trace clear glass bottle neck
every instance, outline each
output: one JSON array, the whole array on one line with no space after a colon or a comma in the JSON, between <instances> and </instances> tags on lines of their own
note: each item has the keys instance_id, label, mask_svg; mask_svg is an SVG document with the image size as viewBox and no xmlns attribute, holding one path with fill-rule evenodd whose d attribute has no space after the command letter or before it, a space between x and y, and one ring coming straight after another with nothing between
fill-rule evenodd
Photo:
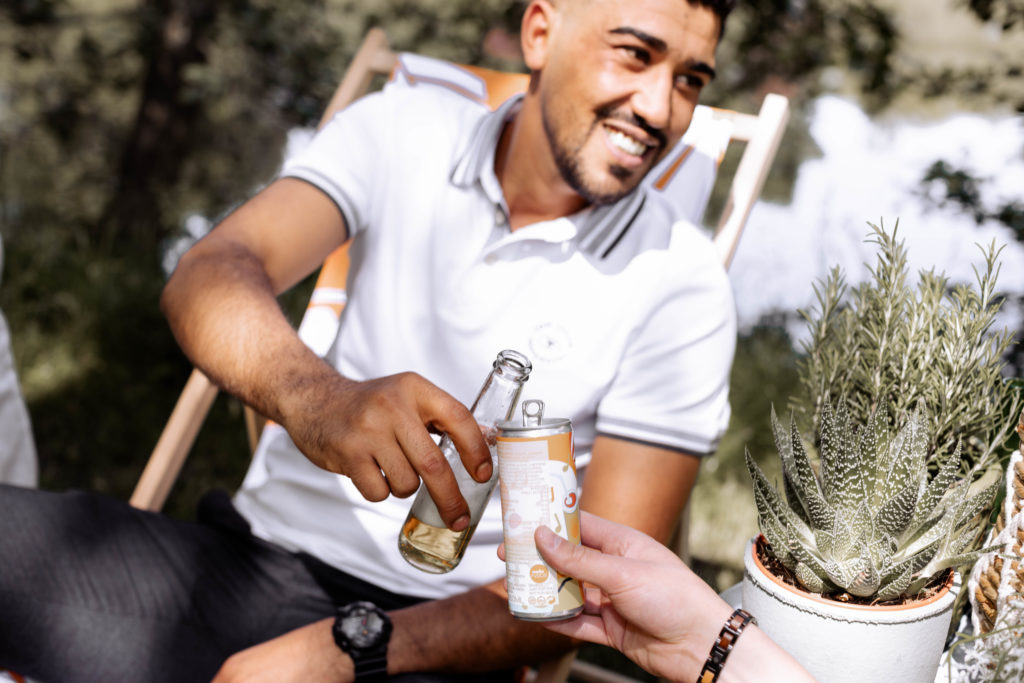
<instances>
[{"instance_id":1,"label":"clear glass bottle neck","mask_svg":"<svg viewBox=\"0 0 1024 683\"><path fill-rule=\"evenodd\" d=\"M514 351L502 351L498 356L471 410L478 422L482 424L493 425L500 421L507 420L514 410L523 384L527 380L532 369L531 363L524 355Z\"/></svg>"}]
</instances>

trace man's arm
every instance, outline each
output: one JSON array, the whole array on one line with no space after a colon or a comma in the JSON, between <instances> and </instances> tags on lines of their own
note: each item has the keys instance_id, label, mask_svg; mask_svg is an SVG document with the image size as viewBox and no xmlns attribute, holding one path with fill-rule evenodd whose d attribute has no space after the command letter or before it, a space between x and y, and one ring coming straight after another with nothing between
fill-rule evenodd
<instances>
[{"instance_id":1,"label":"man's arm","mask_svg":"<svg viewBox=\"0 0 1024 683\"><path fill-rule=\"evenodd\" d=\"M549 632L539 624L516 620L508 612L506 595L499 581L450 598L428 602L390 613L394 628L388 651L388 671L389 675L430 670L472 673L514 668L526 663L537 663L559 656L579 643L566 637ZM250 683L311 680L345 682L354 680L354 669L351 659L336 646L331 635L332 619L324 619L237 654L227 660L215 679L219 683L234 681Z\"/></svg>"},{"instance_id":2,"label":"man's arm","mask_svg":"<svg viewBox=\"0 0 1024 683\"><path fill-rule=\"evenodd\" d=\"M238 209L184 255L162 294L161 305L184 352L213 382L284 426L300 450L317 466L349 477L368 501L382 500L389 494L411 496L423 478L445 522L457 531L469 524L468 511L451 471L428 430L448 432L468 469L480 482L489 478L492 466L489 451L469 410L443 391L412 372L360 382L345 378L306 347L278 307L276 296L316 269L327 255L347 238L347 228L338 207L322 192L303 181L287 178L276 181Z\"/></svg>"},{"instance_id":3,"label":"man's arm","mask_svg":"<svg viewBox=\"0 0 1024 683\"><path fill-rule=\"evenodd\" d=\"M580 506L586 511L639 530L653 537L664 544L668 542L697 477L700 461L698 457L664 448L606 436L598 436L595 440L591 461L586 470Z\"/></svg>"}]
</instances>

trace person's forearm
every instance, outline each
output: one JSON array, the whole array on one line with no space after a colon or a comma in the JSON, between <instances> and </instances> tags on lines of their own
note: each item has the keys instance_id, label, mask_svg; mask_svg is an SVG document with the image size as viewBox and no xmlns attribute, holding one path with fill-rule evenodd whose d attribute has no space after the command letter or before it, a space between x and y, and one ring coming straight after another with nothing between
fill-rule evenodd
<instances>
[{"instance_id":1,"label":"person's forearm","mask_svg":"<svg viewBox=\"0 0 1024 683\"><path fill-rule=\"evenodd\" d=\"M529 663L537 663L560 656L577 645L571 639L549 632L538 624L517 620L509 614L505 594L499 584L495 583L451 598L425 603L391 613L394 629L389 650L389 673L394 674L416 671L479 672L509 668Z\"/></svg>"},{"instance_id":2,"label":"person's forearm","mask_svg":"<svg viewBox=\"0 0 1024 683\"><path fill-rule=\"evenodd\" d=\"M230 244L211 235L210 242L200 242L183 257L163 292L161 307L179 344L188 357L216 384L274 420L283 421L289 411L300 405L303 388L325 380L338 381L341 377L302 343L278 306L272 284L258 259L242 246Z\"/></svg>"},{"instance_id":3,"label":"person's forearm","mask_svg":"<svg viewBox=\"0 0 1024 683\"><path fill-rule=\"evenodd\" d=\"M753 624L749 624L739 636L727 657L717 679L717 683L770 683L774 681L784 681L795 683L814 680L792 657L776 644L762 631ZM684 607L692 619L690 628L695 635L694 640L681 643L675 653L674 662L665 667L671 674L667 677L680 683L690 683L701 680L700 675L723 626L733 610L732 606L713 595L709 601L695 596L695 602Z\"/></svg>"},{"instance_id":4,"label":"person's forearm","mask_svg":"<svg viewBox=\"0 0 1024 683\"><path fill-rule=\"evenodd\" d=\"M808 682L812 683L815 679L800 666L790 655L777 645L762 631L751 625L743 632L726 661L718 680L721 683L770 683L774 681L793 683Z\"/></svg>"},{"instance_id":5,"label":"person's forearm","mask_svg":"<svg viewBox=\"0 0 1024 683\"><path fill-rule=\"evenodd\" d=\"M772 641L763 631L752 624L745 628L727 657L717 679L717 683L771 683L775 681L791 683L814 682L813 678L786 652ZM669 657L660 660L658 673L669 680L679 683L702 682L701 673L722 625L732 610L722 601L722 605L688 606L694 616L693 628L698 635L694 640L679 643Z\"/></svg>"},{"instance_id":6,"label":"person's forearm","mask_svg":"<svg viewBox=\"0 0 1024 683\"><path fill-rule=\"evenodd\" d=\"M795 683L814 680L792 657L776 644L754 624L750 624L741 633L727 657L717 679L718 683L770 683L774 681L785 681ZM717 598L711 601L686 606L693 618L692 630L697 635L694 643L684 643L677 651L677 662L669 668L675 673L669 678L680 683L690 683L697 681L722 627L732 612L732 606Z\"/></svg>"}]
</instances>

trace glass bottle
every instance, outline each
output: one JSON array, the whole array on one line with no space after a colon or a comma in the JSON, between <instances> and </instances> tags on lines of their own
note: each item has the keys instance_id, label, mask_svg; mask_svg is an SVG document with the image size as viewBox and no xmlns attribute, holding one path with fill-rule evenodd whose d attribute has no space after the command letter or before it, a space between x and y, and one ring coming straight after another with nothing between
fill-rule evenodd
<instances>
[{"instance_id":1,"label":"glass bottle","mask_svg":"<svg viewBox=\"0 0 1024 683\"><path fill-rule=\"evenodd\" d=\"M499 353L488 376L470 410L480 427L491 453L493 465L493 474L487 483L479 483L467 472L449 436L444 434L439 445L454 473L460 490L470 509L470 523L462 532L455 532L446 527L425 486L421 484L399 536L398 544L401 554L414 567L429 573L446 573L455 568L461 560L470 539L478 524L498 478L498 467L495 458L497 423L508 420L514 412L523 383L527 380L533 366L526 356L514 350L504 350Z\"/></svg>"}]
</instances>

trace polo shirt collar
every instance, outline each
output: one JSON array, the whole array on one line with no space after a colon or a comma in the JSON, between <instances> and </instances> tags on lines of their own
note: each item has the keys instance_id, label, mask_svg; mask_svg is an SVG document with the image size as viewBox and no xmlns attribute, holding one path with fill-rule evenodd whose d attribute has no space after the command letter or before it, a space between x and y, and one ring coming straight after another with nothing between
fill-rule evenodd
<instances>
[{"instance_id":1,"label":"polo shirt collar","mask_svg":"<svg viewBox=\"0 0 1024 683\"><path fill-rule=\"evenodd\" d=\"M545 224L525 227L515 232L537 239L555 242L575 241L580 249L602 259L611 252L634 223L646 201L646 186L642 182L637 188L617 202L607 205L588 207L574 214L546 223L558 223L557 227ZM478 183L489 200L507 216L508 210L500 184L494 171L495 157L498 143L505 125L519 110L524 96L518 95L508 100L495 110L481 117L470 131L454 160L451 176L452 183L458 187L469 189Z\"/></svg>"}]
</instances>

